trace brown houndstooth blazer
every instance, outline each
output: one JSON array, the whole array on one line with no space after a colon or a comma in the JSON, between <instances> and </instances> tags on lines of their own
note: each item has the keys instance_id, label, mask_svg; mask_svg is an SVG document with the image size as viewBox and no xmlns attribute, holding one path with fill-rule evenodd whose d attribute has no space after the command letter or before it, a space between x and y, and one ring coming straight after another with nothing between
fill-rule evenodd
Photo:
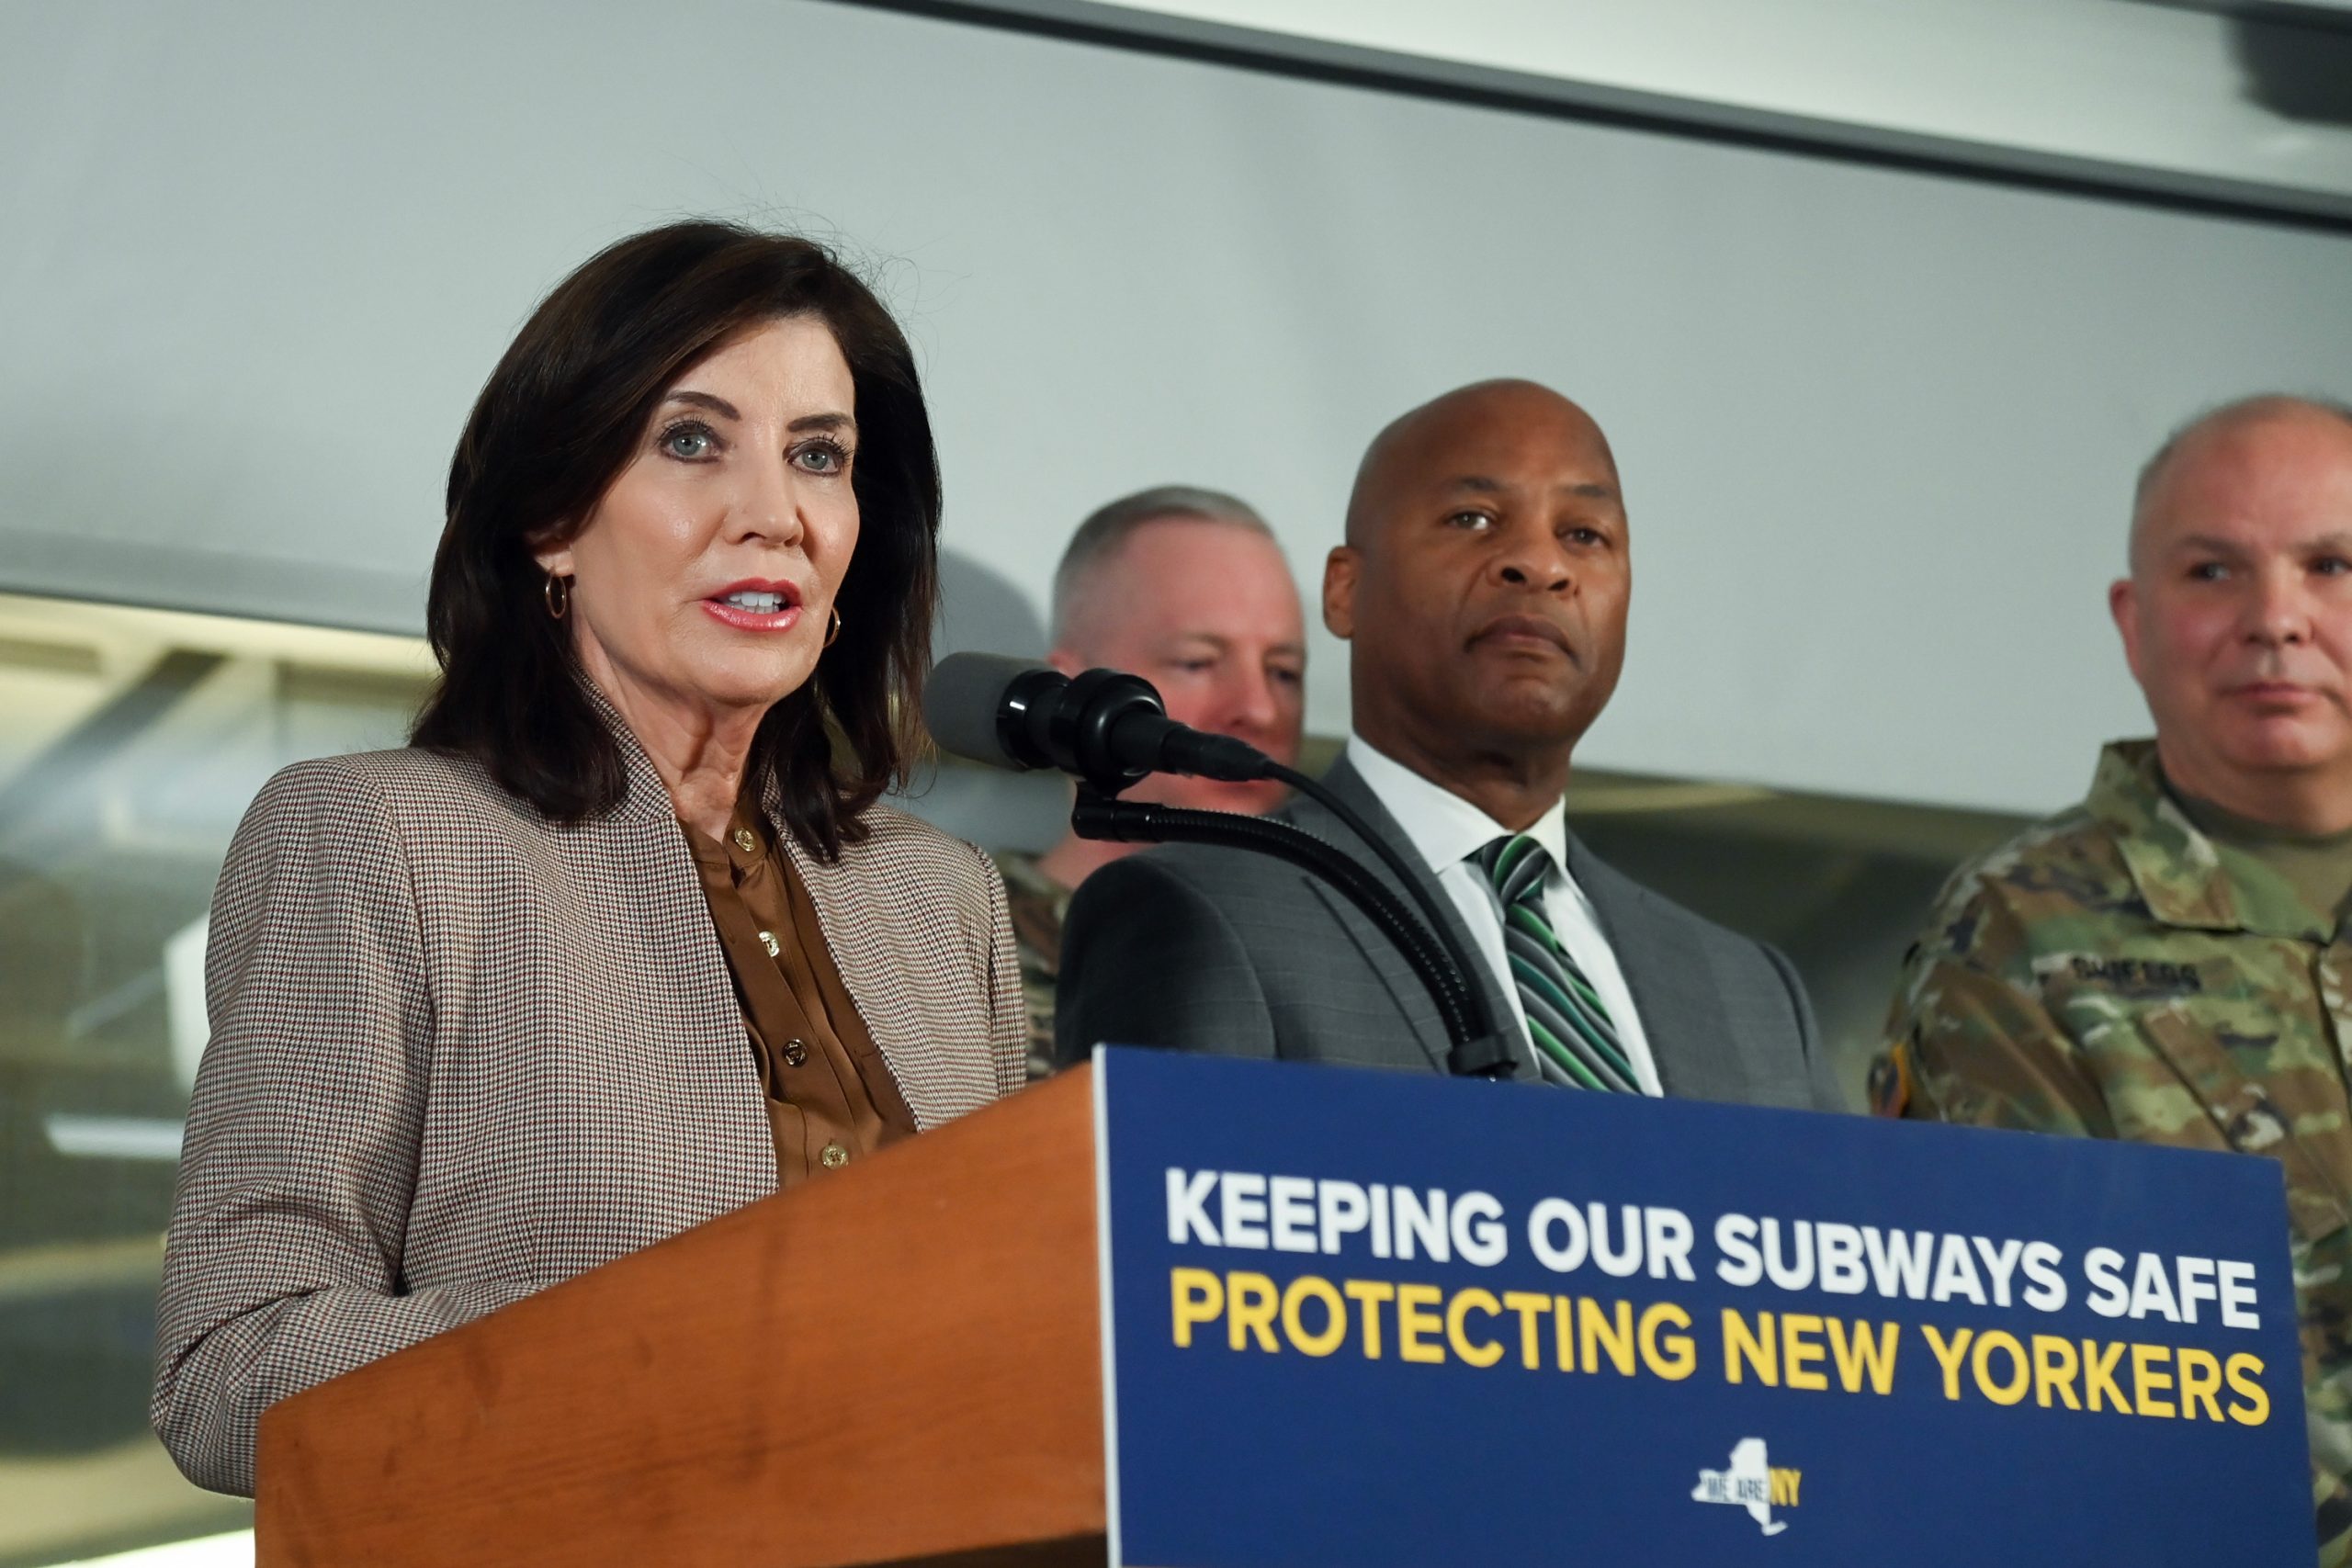
<instances>
[{"instance_id":1,"label":"brown houndstooth blazer","mask_svg":"<svg viewBox=\"0 0 2352 1568\"><path fill-rule=\"evenodd\" d=\"M203 1486L250 1494L258 1415L274 1401L773 1192L775 1146L743 1021L674 808L650 762L624 733L628 796L610 817L561 828L499 788L473 764L415 749L335 758L291 766L266 784L234 837L215 897L206 972L212 1034L194 1089L165 1257L152 1420L184 1472ZM1023 1083L1026 1023L1001 878L979 852L893 809L868 810L869 837L827 867L790 847L848 987L923 1129L979 1107Z\"/></svg>"}]
</instances>

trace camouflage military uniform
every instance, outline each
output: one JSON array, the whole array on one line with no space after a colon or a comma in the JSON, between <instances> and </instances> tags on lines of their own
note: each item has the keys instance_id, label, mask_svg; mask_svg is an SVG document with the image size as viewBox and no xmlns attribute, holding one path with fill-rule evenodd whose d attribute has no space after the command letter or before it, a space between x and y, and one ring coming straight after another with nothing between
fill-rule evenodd
<instances>
[{"instance_id":1,"label":"camouflage military uniform","mask_svg":"<svg viewBox=\"0 0 2352 1568\"><path fill-rule=\"evenodd\" d=\"M1016 852L995 852L992 856L1006 885L1011 921L1015 937L1030 1024L1028 1075L1033 1082L1050 1075L1054 1062L1055 1003L1062 931L1072 892L1047 877L1038 867L1036 856Z\"/></svg>"},{"instance_id":2,"label":"camouflage military uniform","mask_svg":"<svg viewBox=\"0 0 2352 1568\"><path fill-rule=\"evenodd\" d=\"M1928 931L1912 952L1871 1086L1875 1110L1971 1124L2087 1134L2268 1156L2286 1167L2323 1564L2352 1559L2352 1130L2343 1053L2352 1043L2352 937L2264 863L2199 832L2165 791L2151 742L2109 746L2086 801L1961 869L1947 886Z\"/></svg>"}]
</instances>

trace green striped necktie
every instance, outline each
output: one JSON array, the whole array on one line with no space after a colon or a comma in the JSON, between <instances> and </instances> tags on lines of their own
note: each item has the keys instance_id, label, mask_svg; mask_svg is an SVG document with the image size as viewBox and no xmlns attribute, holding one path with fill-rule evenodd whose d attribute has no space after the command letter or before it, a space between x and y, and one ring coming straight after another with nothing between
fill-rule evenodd
<instances>
[{"instance_id":1,"label":"green striped necktie","mask_svg":"<svg viewBox=\"0 0 2352 1568\"><path fill-rule=\"evenodd\" d=\"M1614 1023L1589 979L1568 954L1551 926L1542 895L1552 859L1544 847L1529 834L1498 837L1473 856L1498 901L1503 923L1507 961L1524 1010L1536 1059L1547 1081L1569 1087L1637 1093L1641 1091Z\"/></svg>"}]
</instances>

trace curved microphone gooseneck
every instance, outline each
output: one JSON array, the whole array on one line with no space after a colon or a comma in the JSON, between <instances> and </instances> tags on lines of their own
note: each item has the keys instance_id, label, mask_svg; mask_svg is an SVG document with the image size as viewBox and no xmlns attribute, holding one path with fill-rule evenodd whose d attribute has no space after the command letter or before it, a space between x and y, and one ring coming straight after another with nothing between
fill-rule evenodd
<instances>
[{"instance_id":1,"label":"curved microphone gooseneck","mask_svg":"<svg viewBox=\"0 0 2352 1568\"><path fill-rule=\"evenodd\" d=\"M1439 943L1459 976L1482 1034L1500 1052L1499 1036L1491 1016L1485 989L1470 979L1482 971L1458 942L1454 928L1426 885L1424 878L1385 835L1377 833L1363 817L1320 781L1266 758L1261 776L1282 783L1329 810L1383 861L1416 904L1432 937ZM1501 1055L1498 1066L1469 1070L1476 1077L1509 1069L1508 1055Z\"/></svg>"}]
</instances>

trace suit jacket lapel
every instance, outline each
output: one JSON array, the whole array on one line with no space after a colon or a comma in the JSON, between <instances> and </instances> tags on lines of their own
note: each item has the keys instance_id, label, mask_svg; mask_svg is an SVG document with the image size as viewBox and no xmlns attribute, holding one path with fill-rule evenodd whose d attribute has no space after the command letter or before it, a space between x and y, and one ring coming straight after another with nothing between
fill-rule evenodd
<instances>
[{"instance_id":1,"label":"suit jacket lapel","mask_svg":"<svg viewBox=\"0 0 2352 1568\"><path fill-rule=\"evenodd\" d=\"M1472 957L1473 981L1484 994L1487 1011L1506 1037L1517 1077L1540 1077L1522 1031L1515 1028L1511 1009L1488 964L1478 961L1478 947L1442 884L1422 865L1420 852L1343 754L1319 781L1362 818L1372 829L1399 852L1435 906L1453 940ZM1395 998L1438 1071L1446 1072L1450 1043L1424 986L1405 957L1361 919L1342 920ZM1283 811L1285 819L1342 848L1350 848L1357 839L1345 824L1317 803L1301 797ZM1352 904L1318 880L1311 884L1335 912L1355 913ZM1367 852L1362 861L1387 885L1402 892L1388 866Z\"/></svg>"},{"instance_id":2,"label":"suit jacket lapel","mask_svg":"<svg viewBox=\"0 0 2352 1568\"><path fill-rule=\"evenodd\" d=\"M1710 981L1708 959L1685 922L1658 919L1652 908L1653 896L1595 856L1571 831L1566 839L1569 874L1589 897L1630 990L1666 1094L1679 1098L1736 1101L1750 1097L1747 1077L1715 987Z\"/></svg>"}]
</instances>

